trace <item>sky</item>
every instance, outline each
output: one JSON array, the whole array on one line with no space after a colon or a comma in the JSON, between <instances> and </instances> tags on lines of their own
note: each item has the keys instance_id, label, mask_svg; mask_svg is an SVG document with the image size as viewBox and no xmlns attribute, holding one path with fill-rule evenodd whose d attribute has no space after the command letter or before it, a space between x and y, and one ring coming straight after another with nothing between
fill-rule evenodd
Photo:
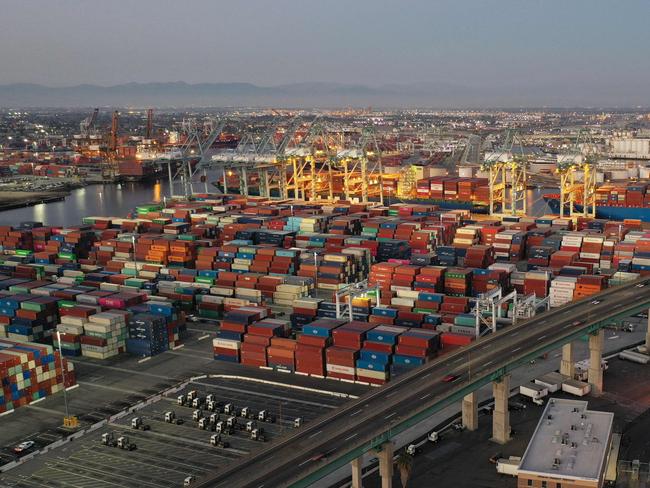
<instances>
[{"instance_id":1,"label":"sky","mask_svg":"<svg viewBox=\"0 0 650 488\"><path fill-rule=\"evenodd\" d=\"M20 1L4 0L0 20L0 84L27 82L53 86L66 86L84 83L110 85L132 82L247 82L265 86L299 82L322 81L374 85L428 82L487 86L512 85L595 90L612 88L645 91L650 84L650 27L650 2L646 0L381 0L179 0L38 0Z\"/></svg>"}]
</instances>

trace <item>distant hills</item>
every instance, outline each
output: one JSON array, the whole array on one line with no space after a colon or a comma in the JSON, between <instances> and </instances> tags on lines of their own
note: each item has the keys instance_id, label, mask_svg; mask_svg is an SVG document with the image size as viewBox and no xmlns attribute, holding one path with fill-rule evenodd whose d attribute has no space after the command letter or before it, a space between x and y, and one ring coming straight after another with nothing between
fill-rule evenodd
<instances>
[{"instance_id":1,"label":"distant hills","mask_svg":"<svg viewBox=\"0 0 650 488\"><path fill-rule=\"evenodd\" d=\"M183 107L222 107L245 106L288 107L344 107L348 106L461 108L470 107L634 107L648 104L650 100L647 84L629 87L598 85L587 87L568 87L561 84L532 86L502 85L494 86L442 83L389 84L374 86L341 83L311 82L269 86L260 86L249 83L208 83L190 84L183 82L164 82L160 83L129 83L111 86L104 86L85 84L63 87L50 87L37 84L21 83L0 85L0 107L28 107L151 106L164 108Z\"/></svg>"}]
</instances>

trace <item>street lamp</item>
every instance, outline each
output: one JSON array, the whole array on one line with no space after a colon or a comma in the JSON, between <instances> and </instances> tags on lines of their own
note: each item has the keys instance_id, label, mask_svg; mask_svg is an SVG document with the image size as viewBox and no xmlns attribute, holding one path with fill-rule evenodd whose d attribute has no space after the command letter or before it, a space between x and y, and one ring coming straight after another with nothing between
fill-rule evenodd
<instances>
[{"instance_id":1,"label":"street lamp","mask_svg":"<svg viewBox=\"0 0 650 488\"><path fill-rule=\"evenodd\" d=\"M66 373L64 363L61 338L61 333L58 329L56 332L59 349L60 357L60 365L62 373L63 387L63 392L65 411L64 423L64 427L72 428L76 428L78 425L78 421L76 417L69 415L69 410L67 398L67 394L65 382L66 377Z\"/></svg>"},{"instance_id":2,"label":"street lamp","mask_svg":"<svg viewBox=\"0 0 650 488\"><path fill-rule=\"evenodd\" d=\"M134 233L131 237L132 244L133 248L133 261L135 273L135 276L137 279L138 275L138 271L136 255L136 238Z\"/></svg>"}]
</instances>

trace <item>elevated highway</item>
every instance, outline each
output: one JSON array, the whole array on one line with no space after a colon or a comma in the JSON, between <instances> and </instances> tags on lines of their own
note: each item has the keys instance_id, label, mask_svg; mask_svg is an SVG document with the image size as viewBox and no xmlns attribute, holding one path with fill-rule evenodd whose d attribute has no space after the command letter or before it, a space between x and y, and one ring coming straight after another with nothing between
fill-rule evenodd
<instances>
[{"instance_id":1,"label":"elevated highway","mask_svg":"<svg viewBox=\"0 0 650 488\"><path fill-rule=\"evenodd\" d=\"M509 437L507 402L505 394L505 413L497 398L498 391L505 389L510 372L542 354L561 347L586 335L590 335L591 360L599 366L590 371L590 380L596 392L602 387L602 372L599 367L602 348L602 328L613 320L646 310L650 307L650 278L606 290L590 297L547 312L514 326L507 327L451 354L445 355L365 395L289 436L242 460L228 469L197 481L197 487L234 487L271 488L289 486L293 488L307 487L323 477L372 450L380 450L390 439L452 403L457 402L487 384L495 383L495 422L504 422L502 443Z\"/></svg>"}]
</instances>

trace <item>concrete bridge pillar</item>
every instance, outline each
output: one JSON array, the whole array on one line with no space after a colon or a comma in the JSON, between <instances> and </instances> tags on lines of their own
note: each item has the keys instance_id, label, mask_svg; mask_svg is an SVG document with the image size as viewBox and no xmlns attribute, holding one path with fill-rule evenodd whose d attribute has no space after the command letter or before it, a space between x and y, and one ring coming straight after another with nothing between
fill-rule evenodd
<instances>
[{"instance_id":1,"label":"concrete bridge pillar","mask_svg":"<svg viewBox=\"0 0 650 488\"><path fill-rule=\"evenodd\" d=\"M493 412L493 431L492 440L497 443L504 444L510 440L510 430L509 409L510 375L504 375L497 381L493 382L494 409Z\"/></svg>"},{"instance_id":2,"label":"concrete bridge pillar","mask_svg":"<svg viewBox=\"0 0 650 488\"><path fill-rule=\"evenodd\" d=\"M362 483L362 456L351 461L352 481L351 488L362 488L363 484Z\"/></svg>"},{"instance_id":3,"label":"concrete bridge pillar","mask_svg":"<svg viewBox=\"0 0 650 488\"><path fill-rule=\"evenodd\" d=\"M379 470L381 478L381 488L392 488L393 468L394 445L390 441L385 443L381 446L381 450L378 454L379 464Z\"/></svg>"},{"instance_id":4,"label":"concrete bridge pillar","mask_svg":"<svg viewBox=\"0 0 650 488\"><path fill-rule=\"evenodd\" d=\"M591 385L593 394L598 395L602 394L603 390L603 371L601 365L604 342L604 329L600 329L589 336L589 358L588 381Z\"/></svg>"},{"instance_id":5,"label":"concrete bridge pillar","mask_svg":"<svg viewBox=\"0 0 650 488\"><path fill-rule=\"evenodd\" d=\"M476 430L478 427L478 404L476 391L468 394L463 398L462 403L462 424L467 430L472 431Z\"/></svg>"},{"instance_id":6,"label":"concrete bridge pillar","mask_svg":"<svg viewBox=\"0 0 650 488\"><path fill-rule=\"evenodd\" d=\"M575 373L574 350L573 343L569 342L562 347L562 357L560 365L560 373L573 379Z\"/></svg>"}]
</instances>

